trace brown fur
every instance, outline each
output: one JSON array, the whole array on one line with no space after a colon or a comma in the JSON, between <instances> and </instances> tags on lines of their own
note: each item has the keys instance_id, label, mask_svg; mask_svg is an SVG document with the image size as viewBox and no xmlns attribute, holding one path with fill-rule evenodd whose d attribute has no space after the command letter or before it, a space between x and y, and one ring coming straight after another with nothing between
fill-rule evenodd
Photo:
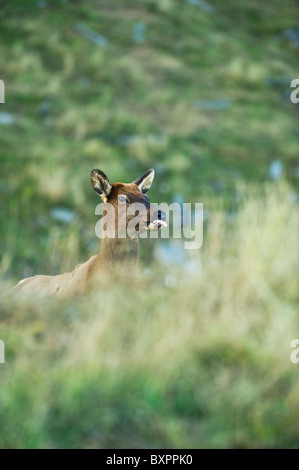
<instances>
[{"instance_id":1,"label":"brown fur","mask_svg":"<svg viewBox=\"0 0 299 470\"><path fill-rule=\"evenodd\" d=\"M43 275L38 275L22 280L13 288L12 292L27 291L33 291L42 295L52 295L62 297L79 293L96 284L98 280L114 267L121 264L132 267L137 263L139 251L139 242L138 238L106 238L101 239L101 245L99 254L91 257L89 260L82 264L77 265L73 271L53 276ZM118 223L118 212L119 196L123 195L127 197L129 203L139 202L144 204L145 208L144 213L142 213L142 222L145 230L155 210L155 206L151 205L148 198L144 193L149 189L154 174L153 170L146 172L143 176L131 184L117 183L111 185L105 174L99 170L93 170L91 176L91 183L96 192L106 201L113 205L115 209L116 227ZM126 218L123 223L128 223L131 218ZM144 186L142 186L144 180Z\"/></svg>"}]
</instances>

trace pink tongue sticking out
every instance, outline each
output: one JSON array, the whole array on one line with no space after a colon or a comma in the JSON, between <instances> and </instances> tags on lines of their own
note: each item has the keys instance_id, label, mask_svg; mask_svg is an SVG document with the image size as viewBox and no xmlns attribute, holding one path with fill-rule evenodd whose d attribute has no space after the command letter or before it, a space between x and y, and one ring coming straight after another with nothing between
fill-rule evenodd
<instances>
[{"instance_id":1,"label":"pink tongue sticking out","mask_svg":"<svg viewBox=\"0 0 299 470\"><path fill-rule=\"evenodd\" d=\"M161 220L156 220L152 222L154 223L152 224L154 224L159 227L167 227L167 223Z\"/></svg>"}]
</instances>

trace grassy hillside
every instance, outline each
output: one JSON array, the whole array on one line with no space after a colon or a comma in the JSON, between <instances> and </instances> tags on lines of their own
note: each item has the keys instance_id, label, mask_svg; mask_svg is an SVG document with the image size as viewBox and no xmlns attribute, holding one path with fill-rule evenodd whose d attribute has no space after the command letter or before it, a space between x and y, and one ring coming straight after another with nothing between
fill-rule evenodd
<instances>
[{"instance_id":1,"label":"grassy hillside","mask_svg":"<svg viewBox=\"0 0 299 470\"><path fill-rule=\"evenodd\" d=\"M69 237L68 230L51 217L51 210L57 206L71 209L76 216L75 227L70 227L70 233L79 233L75 251L76 258L86 258L94 248L89 249L93 236L95 196L90 188L89 173L94 166L103 169L113 181L131 181L153 166L158 177L152 191L152 200L170 202L178 192L186 201L198 201L211 205L221 197L229 209L236 181L242 179L261 183L269 178L269 165L277 159L282 161L284 174L295 185L298 156L297 108L289 100L290 82L296 75L298 68L298 49L283 35L286 30L293 27L298 7L295 1L276 1L260 2L213 1L214 11L208 14L199 7L184 0L134 1L33 1L6 1L1 10L2 17L0 63L1 77L6 83L6 102L0 110L13 115L14 123L1 126L1 249L11 261L10 275L18 278L39 271L64 269L66 261L60 265L61 256L50 260L56 233L61 247ZM86 38L78 24L106 38L107 44L103 47ZM143 42L134 41L134 31L139 23L144 25Z\"/></svg>"},{"instance_id":2,"label":"grassy hillside","mask_svg":"<svg viewBox=\"0 0 299 470\"><path fill-rule=\"evenodd\" d=\"M290 341L299 336L298 289L299 258L297 237L299 226L298 206L289 202L289 188L281 187L276 190L270 189L263 200L252 195L243 199L233 225L222 212L216 213L211 223L203 252L194 257L191 274L188 265L176 270L161 266L150 273L115 281L108 279L106 287L74 301L39 301L33 298L7 299L1 307L1 336L5 338L7 363L1 366L0 415L1 422L0 437L1 447L103 448L212 448L255 448L298 447L298 367L290 361Z\"/></svg>"},{"instance_id":3,"label":"grassy hillside","mask_svg":"<svg viewBox=\"0 0 299 470\"><path fill-rule=\"evenodd\" d=\"M0 448L23 447L227 447L298 447L298 370L290 360L290 343L298 334L298 185L299 163L298 105L290 103L290 81L298 76L298 48L295 31L299 8L296 0L239 1L135 0L59 0L0 1L0 77L5 83L5 104L0 104L0 337L6 345L6 364L0 364ZM97 252L99 241L94 234L96 197L88 177L92 168L101 168L112 181L130 182L152 167L157 173L150 194L152 202L203 202L206 211L203 249L188 252L178 243L161 244L161 240L142 240L140 275L114 283L83 298L67 301L7 298L6 289L19 279L38 273L54 274L68 270Z\"/></svg>"}]
</instances>

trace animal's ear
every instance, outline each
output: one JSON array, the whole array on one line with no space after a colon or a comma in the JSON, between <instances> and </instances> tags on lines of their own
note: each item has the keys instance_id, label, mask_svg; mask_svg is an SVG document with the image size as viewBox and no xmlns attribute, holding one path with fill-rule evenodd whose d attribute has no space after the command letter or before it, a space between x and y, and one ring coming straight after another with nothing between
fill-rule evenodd
<instances>
[{"instance_id":1,"label":"animal's ear","mask_svg":"<svg viewBox=\"0 0 299 470\"><path fill-rule=\"evenodd\" d=\"M145 194L150 188L154 178L155 174L154 170L153 169L149 169L151 170L146 171L141 177L133 182L134 183L137 185L141 192Z\"/></svg>"},{"instance_id":2,"label":"animal's ear","mask_svg":"<svg viewBox=\"0 0 299 470\"><path fill-rule=\"evenodd\" d=\"M98 169L93 169L91 172L91 184L94 190L100 195L104 202L107 202L107 198L108 198L110 194L112 189L112 185L109 180L105 173Z\"/></svg>"}]
</instances>

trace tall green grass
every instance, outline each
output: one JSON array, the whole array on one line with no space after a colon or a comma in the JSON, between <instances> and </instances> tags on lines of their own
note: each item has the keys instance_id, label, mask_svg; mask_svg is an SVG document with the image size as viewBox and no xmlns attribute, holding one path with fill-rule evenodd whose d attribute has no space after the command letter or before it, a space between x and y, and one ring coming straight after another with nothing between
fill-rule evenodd
<instances>
[{"instance_id":1,"label":"tall green grass","mask_svg":"<svg viewBox=\"0 0 299 470\"><path fill-rule=\"evenodd\" d=\"M1 304L1 335L6 347L6 363L0 366L0 448L76 448L156 447L161 448L257 448L298 447L299 437L298 367L290 361L290 341L299 336L298 295L299 267L298 244L299 207L289 186L281 183L256 190L243 188L238 191L237 211L229 216L222 210L210 212L202 249L191 253L192 269L188 269L188 259L183 266L158 266L149 272L143 264L139 275L122 279L108 278L107 284L80 298L61 301L51 299L17 298L7 297Z\"/></svg>"},{"instance_id":2,"label":"tall green grass","mask_svg":"<svg viewBox=\"0 0 299 470\"><path fill-rule=\"evenodd\" d=\"M170 202L178 195L187 201L202 201L210 207L221 198L229 210L238 179L259 183L269 180L269 167L273 160L281 160L284 175L292 185L297 186L298 148L297 106L290 102L290 82L298 74L298 56L296 46L284 36L285 30L293 28L299 9L297 0L267 0L263 1L209 0L215 11L209 15L198 6L184 0L73 0L69 2L28 0L24 2L12 0L3 3L0 12L0 77L6 83L6 102L0 106L0 112L11 113L14 119L13 124L0 127L0 162L1 170L0 193L0 257L10 257L11 263L7 276L19 278L39 272L53 273L65 268L63 251L55 260L48 253L58 253L64 242L66 227L51 218L52 208L63 206L76 212L76 230L80 233L75 263L91 254L89 243L93 235L95 196L90 188L89 175L92 168L99 167L114 181L131 182L149 168L155 168L157 176L150 193L152 200ZM107 38L109 45L105 48L97 46L75 28L78 23ZM136 43L133 36L135 23L144 23L144 42ZM59 247L55 244L54 225L59 239ZM217 110L218 100L228 104ZM202 101L210 103L213 109L206 109Z\"/></svg>"},{"instance_id":3,"label":"tall green grass","mask_svg":"<svg viewBox=\"0 0 299 470\"><path fill-rule=\"evenodd\" d=\"M286 37L285 30L295 28L299 10L296 0L236 1L209 0L214 10L211 14L184 0L128 0L16 1L2 2L0 13L0 77L5 83L6 98L0 112L11 114L13 122L0 128L0 338L6 342L6 364L0 364L0 447L298 447L298 367L290 362L290 341L298 336L298 157L298 107L290 102L290 82L298 74L298 54L295 44ZM33 274L66 272L95 253L98 243L94 233L96 196L90 187L89 174L92 167L102 168L112 181L133 181L150 167L157 171L150 195L152 202L201 201L208 213L202 250L187 253L182 265L154 254L160 240L142 241L140 275L113 279L84 297L62 301L6 297L6 291L14 281ZM95 45L77 30L78 21L110 41L106 49ZM285 184L267 186L270 164L279 159ZM73 214L72 222L58 221L52 213L59 207ZM144 23L144 41L136 44L133 35L135 23ZM248 183L235 193L240 181Z\"/></svg>"}]
</instances>

